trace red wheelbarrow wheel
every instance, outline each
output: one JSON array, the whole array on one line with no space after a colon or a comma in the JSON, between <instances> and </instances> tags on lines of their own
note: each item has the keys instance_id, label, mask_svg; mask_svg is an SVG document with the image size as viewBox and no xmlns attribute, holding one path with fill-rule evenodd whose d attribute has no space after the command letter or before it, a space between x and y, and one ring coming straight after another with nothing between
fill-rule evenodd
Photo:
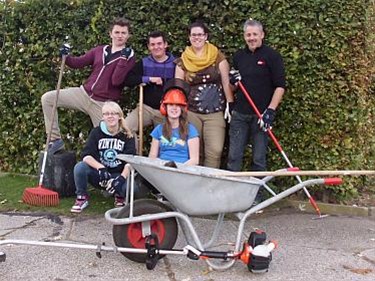
<instances>
[{"instance_id":1,"label":"red wheelbarrow wheel","mask_svg":"<svg viewBox=\"0 0 375 281\"><path fill-rule=\"evenodd\" d=\"M142 227L141 223L131 223L133 224L121 225L113 225L113 236L115 245L119 247L136 248L145 248L146 239L142 235ZM159 243L159 247L163 249L172 249L176 241L178 233L178 226L175 218L163 219L150 221L151 232L157 235ZM160 213L168 211L171 211L171 209L159 201L148 199L135 200L133 207L133 215L137 216L145 214L151 214ZM125 253L121 252L125 257L135 262L144 263L146 262L146 254ZM117 218L125 218L129 216L130 207L129 205L122 208L122 209L118 214ZM163 258L162 254L159 258Z\"/></svg>"}]
</instances>

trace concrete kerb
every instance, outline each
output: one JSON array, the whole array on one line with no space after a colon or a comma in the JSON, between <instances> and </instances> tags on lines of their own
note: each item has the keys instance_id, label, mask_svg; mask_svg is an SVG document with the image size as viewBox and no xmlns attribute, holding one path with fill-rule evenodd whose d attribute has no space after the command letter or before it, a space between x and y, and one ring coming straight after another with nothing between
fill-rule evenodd
<instances>
[{"instance_id":1,"label":"concrete kerb","mask_svg":"<svg viewBox=\"0 0 375 281\"><path fill-rule=\"evenodd\" d=\"M322 215L326 214L331 215L357 216L362 217L367 217L371 219L375 219L375 207L366 207L352 206L333 204L318 202L317 203ZM312 213L316 213L315 209L312 206L308 201L301 201L295 200L285 199L274 205L277 206L280 208L286 207L290 207L294 208L303 212Z\"/></svg>"}]
</instances>

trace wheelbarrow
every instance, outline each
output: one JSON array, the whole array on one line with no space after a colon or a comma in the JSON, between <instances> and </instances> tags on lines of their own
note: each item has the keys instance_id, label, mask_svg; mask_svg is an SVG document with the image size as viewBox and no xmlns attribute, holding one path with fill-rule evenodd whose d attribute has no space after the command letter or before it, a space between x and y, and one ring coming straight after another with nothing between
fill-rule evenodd
<instances>
[{"instance_id":1,"label":"wheelbarrow","mask_svg":"<svg viewBox=\"0 0 375 281\"><path fill-rule=\"evenodd\" d=\"M266 270L273 255L269 254L262 257L252 255L257 247L261 246L266 240L266 234L261 231L250 233L248 241L242 244L241 238L247 218L253 214L296 192L305 187L316 185L336 185L342 182L342 178L322 178L310 179L299 183L277 194L267 184L276 176L272 173L263 177L253 176L250 172L244 175L206 167L178 164L174 167L168 167L166 161L139 156L127 155L117 155L118 159L125 161L130 169L125 206L108 210L105 214L105 219L113 224L114 247L102 245L50 242L19 240L0 240L0 245L15 244L95 250L97 256L101 257L101 251L108 251L119 252L129 259L136 262L145 263L148 269L153 269L159 260L166 255L183 255L195 260L203 259L213 270L226 270L233 266L236 261L242 260L251 272L262 272ZM217 238L226 213L233 213L239 220L235 243L232 248L225 251L213 251L209 250ZM145 199L134 200L135 187L134 179L137 172L159 190L161 200ZM199 216L213 216L217 216L216 224L211 237L205 244L201 241L192 223L192 217ZM252 205L260 186L270 193L271 197L256 205ZM174 247L178 234L179 226L184 235L187 243L181 250ZM295 173L296 167L277 171L281 173ZM5 253L0 252L0 261L5 261L6 257ZM219 264L213 259L220 259Z\"/></svg>"},{"instance_id":2,"label":"wheelbarrow","mask_svg":"<svg viewBox=\"0 0 375 281\"><path fill-rule=\"evenodd\" d=\"M251 215L294 193L303 188L313 185L332 185L341 184L342 178L321 178L306 180L278 194L269 187L268 182L273 179L273 175L260 178L248 176L240 176L236 173L227 172L217 169L199 166L191 166L180 164L171 167L167 161L138 156L126 155L117 155L118 158L128 163L131 171L129 185L127 189L126 206L120 209L116 208L109 210L105 213L106 220L113 224L113 235L115 243L118 247L133 249L133 251L122 251L125 257L136 262L145 263L148 269L154 268L158 260L168 254L184 255L194 260L203 259L213 270L225 270L231 267L238 260L242 260L252 272L262 272L267 270L272 255L267 255L262 259L251 255L255 247L265 242L267 236L261 231L251 233L248 241L243 244L241 238L246 220ZM226 213L234 213L239 222L234 248L227 251L209 251L219 234ZM134 176L135 170L160 192L159 197L163 200L142 199L134 201ZM200 239L193 225L191 218L198 216L212 216L217 215L216 224L210 240L204 244ZM260 187L262 187L270 193L272 197L256 205L252 205ZM178 224L184 234L187 244L183 249L173 249L178 235ZM278 172L294 172L297 168L282 169ZM221 259L220 263L216 263L212 259Z\"/></svg>"}]
</instances>

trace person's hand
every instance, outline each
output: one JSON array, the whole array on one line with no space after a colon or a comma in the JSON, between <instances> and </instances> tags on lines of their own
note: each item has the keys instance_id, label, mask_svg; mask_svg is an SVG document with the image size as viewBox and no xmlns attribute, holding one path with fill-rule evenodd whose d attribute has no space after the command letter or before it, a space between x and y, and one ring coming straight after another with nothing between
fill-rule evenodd
<instances>
[{"instance_id":1,"label":"person's hand","mask_svg":"<svg viewBox=\"0 0 375 281\"><path fill-rule=\"evenodd\" d=\"M121 192L122 187L126 182L126 178L121 175L120 175L115 178L109 181L108 182L106 189L107 193L111 195L116 194L114 193L120 194Z\"/></svg>"},{"instance_id":2,"label":"person's hand","mask_svg":"<svg viewBox=\"0 0 375 281\"><path fill-rule=\"evenodd\" d=\"M226 119L229 124L231 121L231 117L234 106L234 102L227 102L226 104L226 108L224 114L224 119Z\"/></svg>"},{"instance_id":3,"label":"person's hand","mask_svg":"<svg viewBox=\"0 0 375 281\"><path fill-rule=\"evenodd\" d=\"M134 50L133 52L132 48L128 47L126 47L122 49L121 52L121 56L128 60L129 59L134 56Z\"/></svg>"},{"instance_id":4,"label":"person's hand","mask_svg":"<svg viewBox=\"0 0 375 281\"><path fill-rule=\"evenodd\" d=\"M59 52L61 57L64 56L70 55L69 54L71 50L71 46L67 43L64 44L60 47Z\"/></svg>"},{"instance_id":5,"label":"person's hand","mask_svg":"<svg viewBox=\"0 0 375 281\"><path fill-rule=\"evenodd\" d=\"M272 128L272 124L274 120L276 113L274 109L268 108L267 108L262 115L262 116L258 121L258 123L260 127L263 131L267 131L267 130Z\"/></svg>"},{"instance_id":6,"label":"person's hand","mask_svg":"<svg viewBox=\"0 0 375 281\"><path fill-rule=\"evenodd\" d=\"M231 70L229 73L229 78L230 84L234 85L235 87L237 83L241 80L241 76L238 70Z\"/></svg>"},{"instance_id":7,"label":"person's hand","mask_svg":"<svg viewBox=\"0 0 375 281\"><path fill-rule=\"evenodd\" d=\"M155 84L158 85L163 85L163 79L160 77L150 77L150 82Z\"/></svg>"},{"instance_id":8,"label":"person's hand","mask_svg":"<svg viewBox=\"0 0 375 281\"><path fill-rule=\"evenodd\" d=\"M99 170L98 168L99 181L99 185L103 187L105 187L106 186L108 181L111 177L111 175L107 170L107 168L100 168Z\"/></svg>"}]
</instances>

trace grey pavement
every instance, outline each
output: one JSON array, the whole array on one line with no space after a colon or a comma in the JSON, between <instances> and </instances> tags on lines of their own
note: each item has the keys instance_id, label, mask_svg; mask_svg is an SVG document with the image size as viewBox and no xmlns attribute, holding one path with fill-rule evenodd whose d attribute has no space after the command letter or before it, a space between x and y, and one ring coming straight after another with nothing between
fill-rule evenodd
<instances>
[{"instance_id":1,"label":"grey pavement","mask_svg":"<svg viewBox=\"0 0 375 281\"><path fill-rule=\"evenodd\" d=\"M103 252L101 259L97 258L94 251L90 250L19 245L0 245L0 251L6 253L6 261L0 263L0 280L52 280L56 281L73 280L179 280L184 281L203 280L207 281L220 280L375 280L375 220L367 217L331 216L317 220L311 219L317 216L288 209L275 209L256 215L247 221L243 235L243 242L255 227L265 230L269 238L279 241L279 246L273 253L273 258L268 274L251 274L240 260L231 269L221 272L210 270L204 261L193 261L183 256L169 255L158 263L155 269L149 272L144 265L129 261L119 253ZM113 246L112 225L105 220L104 216L90 217L80 215L73 217L62 217L45 214L4 213L0 215L0 240L14 239L76 243L85 243L98 245L104 243L108 246ZM217 248L221 249L234 242L237 229L237 221L228 219L224 223L217 242ZM210 219L194 218L193 223L202 241L206 241L210 238L215 221ZM183 234L180 230L176 248L185 246Z\"/></svg>"}]
</instances>

